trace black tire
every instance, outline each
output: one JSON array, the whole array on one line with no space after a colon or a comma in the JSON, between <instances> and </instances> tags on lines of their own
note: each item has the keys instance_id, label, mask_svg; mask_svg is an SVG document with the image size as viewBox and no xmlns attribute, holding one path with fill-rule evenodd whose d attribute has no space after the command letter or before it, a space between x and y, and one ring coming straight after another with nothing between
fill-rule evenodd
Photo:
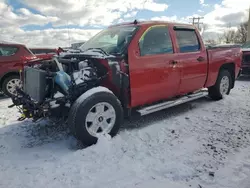
<instances>
[{"instance_id":1,"label":"black tire","mask_svg":"<svg viewBox=\"0 0 250 188\"><path fill-rule=\"evenodd\" d=\"M218 77L216 82L215 85L209 88L208 87L209 96L214 100L219 100L223 98L224 96L221 91L220 89L220 85L223 77L228 77L229 81L229 85L227 91L226 90L226 95L229 95L230 91L232 87L232 76L228 70L221 70Z\"/></svg>"},{"instance_id":2,"label":"black tire","mask_svg":"<svg viewBox=\"0 0 250 188\"><path fill-rule=\"evenodd\" d=\"M8 91L7 86L7 85L11 80L16 79L20 80L20 76L16 75L11 75L13 76L10 76L4 79L4 80L2 84L2 90L4 94L10 97L14 95Z\"/></svg>"},{"instance_id":3,"label":"black tire","mask_svg":"<svg viewBox=\"0 0 250 188\"><path fill-rule=\"evenodd\" d=\"M115 136L118 132L121 125L123 121L123 111L120 103L116 97L116 96L111 93L102 91L101 92L95 93L83 100L82 100L80 96L75 102L71 108L69 115L68 122L69 128L70 126L71 131L77 139L79 139L84 145L89 146L94 144L97 142L98 138L91 135L87 130L85 126L85 123L86 117L90 109L97 104L101 102L105 102L110 104L114 109L116 114L116 118L115 123L112 129L109 133L111 137Z\"/></svg>"}]
</instances>

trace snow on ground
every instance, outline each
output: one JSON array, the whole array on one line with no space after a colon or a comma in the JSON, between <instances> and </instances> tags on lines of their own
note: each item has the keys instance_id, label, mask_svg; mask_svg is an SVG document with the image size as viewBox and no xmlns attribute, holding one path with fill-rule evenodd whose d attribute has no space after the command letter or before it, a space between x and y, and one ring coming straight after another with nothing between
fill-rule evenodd
<instances>
[{"instance_id":1,"label":"snow on ground","mask_svg":"<svg viewBox=\"0 0 250 188\"><path fill-rule=\"evenodd\" d=\"M86 148L81 148L80 144L70 135L65 125L55 124L48 122L33 123L29 120L22 122L15 122L18 116L16 108L9 109L5 108L12 102L8 99L0 99L0 187L7 188L42 188L46 187L55 188L63 187L110 188L183 188L187 187L202 188L233 188L237 187L250 188L250 94L250 78L242 78L236 82L236 88L223 100L215 102L205 98L143 117L139 117L132 120L126 121L118 136L112 139L102 138L96 145Z\"/></svg>"}]
</instances>

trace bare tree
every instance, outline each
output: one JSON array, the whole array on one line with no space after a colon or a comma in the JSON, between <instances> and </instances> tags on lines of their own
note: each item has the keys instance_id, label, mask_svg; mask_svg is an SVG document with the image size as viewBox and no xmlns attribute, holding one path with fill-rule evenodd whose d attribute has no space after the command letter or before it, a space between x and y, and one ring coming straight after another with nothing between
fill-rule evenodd
<instances>
[{"instance_id":1,"label":"bare tree","mask_svg":"<svg viewBox=\"0 0 250 188\"><path fill-rule=\"evenodd\" d=\"M219 43L227 43L227 44L231 43L235 43L242 44L246 42L247 41L247 37L248 33L247 34L248 23L246 22L242 23L241 23L236 30L231 28L231 23L228 23L227 26L227 30L225 30L222 34L218 34L217 37L217 39L209 39L205 42L209 44L213 44L214 42ZM203 31L207 30L208 26L209 25L204 24L202 28L203 28Z\"/></svg>"},{"instance_id":2,"label":"bare tree","mask_svg":"<svg viewBox=\"0 0 250 188\"><path fill-rule=\"evenodd\" d=\"M217 43L216 40L212 39L209 39L205 41L205 43L211 45L215 45Z\"/></svg>"},{"instance_id":3,"label":"bare tree","mask_svg":"<svg viewBox=\"0 0 250 188\"><path fill-rule=\"evenodd\" d=\"M225 43L229 44L230 43L234 43L236 36L236 31L231 29L229 30L224 32L223 35L223 36Z\"/></svg>"},{"instance_id":4,"label":"bare tree","mask_svg":"<svg viewBox=\"0 0 250 188\"><path fill-rule=\"evenodd\" d=\"M236 33L235 41L233 42L242 44L245 43L247 40L247 29L248 25L246 21L245 23L241 23L239 27L238 28L237 32Z\"/></svg>"},{"instance_id":5,"label":"bare tree","mask_svg":"<svg viewBox=\"0 0 250 188\"><path fill-rule=\"evenodd\" d=\"M219 42L221 43L225 42L223 43L237 43L242 44L246 42L247 38L247 23L242 23L238 26L237 30L235 30L228 28L228 30L224 32L221 36L218 37Z\"/></svg>"},{"instance_id":6,"label":"bare tree","mask_svg":"<svg viewBox=\"0 0 250 188\"><path fill-rule=\"evenodd\" d=\"M224 33L222 34L218 34L217 37L217 41L220 45L220 43L224 43Z\"/></svg>"}]
</instances>

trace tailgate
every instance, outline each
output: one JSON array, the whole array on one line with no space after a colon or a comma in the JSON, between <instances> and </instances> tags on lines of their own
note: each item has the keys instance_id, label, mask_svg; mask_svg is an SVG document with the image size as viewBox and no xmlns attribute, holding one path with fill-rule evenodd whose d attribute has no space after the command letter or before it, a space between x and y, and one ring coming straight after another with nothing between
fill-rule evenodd
<instances>
[{"instance_id":1,"label":"tailgate","mask_svg":"<svg viewBox=\"0 0 250 188\"><path fill-rule=\"evenodd\" d=\"M243 67L250 67L250 51L243 51L242 68Z\"/></svg>"}]
</instances>

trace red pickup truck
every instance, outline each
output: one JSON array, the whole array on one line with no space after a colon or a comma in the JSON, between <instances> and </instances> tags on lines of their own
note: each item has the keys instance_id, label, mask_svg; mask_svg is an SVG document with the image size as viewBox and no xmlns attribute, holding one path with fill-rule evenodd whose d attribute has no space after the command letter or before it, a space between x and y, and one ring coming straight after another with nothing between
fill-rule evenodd
<instances>
[{"instance_id":1,"label":"red pickup truck","mask_svg":"<svg viewBox=\"0 0 250 188\"><path fill-rule=\"evenodd\" d=\"M21 119L31 118L35 121L40 118L47 117L60 117L68 123L74 135L86 145L94 144L100 135L105 134L116 135L122 122L124 115L128 117L132 114L136 113L144 115L200 98L209 95L213 100L218 100L229 94L235 83L235 78L239 72L242 59L242 53L240 48L223 48L217 47L206 49L199 33L195 27L191 25L163 22L138 22L136 20L132 23L126 23L112 26L102 31L81 46L81 53L65 53L63 57L55 58L51 62L46 61L35 67L26 67L24 73L24 91L18 90L19 96L13 98L14 105L22 106L23 111Z\"/></svg>"},{"instance_id":2,"label":"red pickup truck","mask_svg":"<svg viewBox=\"0 0 250 188\"><path fill-rule=\"evenodd\" d=\"M41 59L46 60L52 59L55 55L59 55L60 52L59 49L51 48L30 48L30 51L37 57Z\"/></svg>"}]
</instances>

